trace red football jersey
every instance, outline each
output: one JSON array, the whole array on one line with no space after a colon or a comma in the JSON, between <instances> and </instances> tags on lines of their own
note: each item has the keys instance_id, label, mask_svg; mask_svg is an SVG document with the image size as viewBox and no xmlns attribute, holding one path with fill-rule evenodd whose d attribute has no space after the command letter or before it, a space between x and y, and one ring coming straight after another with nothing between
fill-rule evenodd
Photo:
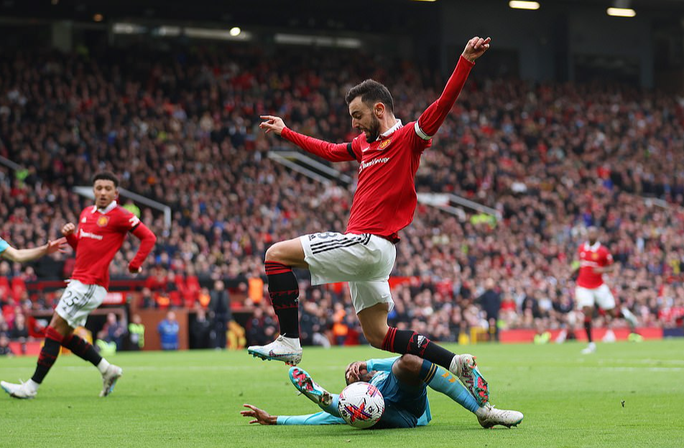
<instances>
[{"instance_id":1,"label":"red football jersey","mask_svg":"<svg viewBox=\"0 0 684 448\"><path fill-rule=\"evenodd\" d=\"M600 287L603 283L603 274L594 272L594 267L604 267L612 264L613 260L612 256L606 247L597 242L592 247L587 243L581 245L578 250L580 265L579 275L577 281L577 285L581 287L592 289Z\"/></svg>"},{"instance_id":2,"label":"red football jersey","mask_svg":"<svg viewBox=\"0 0 684 448\"><path fill-rule=\"evenodd\" d=\"M385 237L394 241L398 240L398 232L412 222L417 202L415 187L415 177L423 151L431 145L431 138L437 131L453 106L461 91L474 64L461 57L441 96L425 110L418 120L403 126L400 120L390 129L373 142L367 142L365 134L361 134L349 143L334 144L303 135L286 128L282 131L281 136L308 151L333 162L357 160L360 164L357 187L354 197L346 232L355 234L368 233Z\"/></svg>"},{"instance_id":3,"label":"red football jersey","mask_svg":"<svg viewBox=\"0 0 684 448\"><path fill-rule=\"evenodd\" d=\"M411 224L417 201L415 186L415 178L422 153L431 144L431 140L425 140L417 135L414 121L403 127L400 121L395 126L377 140L368 144L364 133L358 136L351 142L351 149L360 164L358 170L358 183L349 217L347 233L369 233L395 239L399 230Z\"/></svg>"},{"instance_id":4,"label":"red football jersey","mask_svg":"<svg viewBox=\"0 0 684 448\"><path fill-rule=\"evenodd\" d=\"M80 215L78 228L74 234L76 242L76 258L74 270L71 278L80 281L85 284L96 284L108 289L109 281L109 266L116 253L121 247L129 231L133 230L141 223L137 217L127 210L113 202L105 211L99 211L96 206L86 208Z\"/></svg>"}]
</instances>

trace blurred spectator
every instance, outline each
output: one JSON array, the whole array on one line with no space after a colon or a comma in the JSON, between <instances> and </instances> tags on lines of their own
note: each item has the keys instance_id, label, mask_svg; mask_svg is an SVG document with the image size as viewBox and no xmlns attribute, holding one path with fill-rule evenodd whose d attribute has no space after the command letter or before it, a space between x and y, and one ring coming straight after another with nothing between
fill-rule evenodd
<instances>
[{"instance_id":1,"label":"blurred spectator","mask_svg":"<svg viewBox=\"0 0 684 448\"><path fill-rule=\"evenodd\" d=\"M143 350L145 343L145 327L142 323L140 315L134 314L128 326L128 332L131 350Z\"/></svg>"},{"instance_id":2,"label":"blurred spectator","mask_svg":"<svg viewBox=\"0 0 684 448\"><path fill-rule=\"evenodd\" d=\"M204 349L209 348L212 344L213 337L216 335L212 333L212 323L207 318L205 309L198 308L194 319L192 322L190 329L190 348Z\"/></svg>"},{"instance_id":3,"label":"blurred spectator","mask_svg":"<svg viewBox=\"0 0 684 448\"><path fill-rule=\"evenodd\" d=\"M162 350L178 350L178 336L180 328L173 311L168 311L166 318L159 323L157 328L160 338L161 346Z\"/></svg>"},{"instance_id":4,"label":"blurred spectator","mask_svg":"<svg viewBox=\"0 0 684 448\"><path fill-rule=\"evenodd\" d=\"M476 300L482 307L486 315L489 330L490 340L499 340L498 329L499 312L502 302L500 293L495 290L495 281L491 278L487 278L484 285L485 290Z\"/></svg>"},{"instance_id":5,"label":"blurred spectator","mask_svg":"<svg viewBox=\"0 0 684 448\"><path fill-rule=\"evenodd\" d=\"M228 326L228 349L233 350L239 350L243 349L246 345L246 333L244 328L234 321L229 321Z\"/></svg>"},{"instance_id":6,"label":"blurred spectator","mask_svg":"<svg viewBox=\"0 0 684 448\"><path fill-rule=\"evenodd\" d=\"M270 315L268 311L265 312L262 307L256 307L247 324L247 345L257 345L266 343L273 339L277 331L274 316Z\"/></svg>"},{"instance_id":7,"label":"blurred spectator","mask_svg":"<svg viewBox=\"0 0 684 448\"><path fill-rule=\"evenodd\" d=\"M214 348L222 349L226 348L226 342L227 323L232 320L232 313L230 307L230 299L223 281L218 280L214 284L214 289L210 292L211 299L209 304L209 308L213 324L213 334L211 339L214 344Z\"/></svg>"},{"instance_id":8,"label":"blurred spectator","mask_svg":"<svg viewBox=\"0 0 684 448\"><path fill-rule=\"evenodd\" d=\"M349 328L346 322L346 311L343 304L341 302L337 302L334 306L333 315L333 329L332 331L335 343L335 345L339 346L344 345L349 331Z\"/></svg>"},{"instance_id":9,"label":"blurred spectator","mask_svg":"<svg viewBox=\"0 0 684 448\"><path fill-rule=\"evenodd\" d=\"M118 321L117 315L113 313L107 313L106 322L101 331L99 339L103 339L109 343L114 343L118 352L123 348L123 338L126 332L124 325Z\"/></svg>"},{"instance_id":10,"label":"blurred spectator","mask_svg":"<svg viewBox=\"0 0 684 448\"><path fill-rule=\"evenodd\" d=\"M12 327L9 333L9 338L20 343L21 351L22 355L27 353L27 347L26 343L29 337L29 332L28 328L26 324L26 320L25 315L18 311L15 315Z\"/></svg>"},{"instance_id":11,"label":"blurred spectator","mask_svg":"<svg viewBox=\"0 0 684 448\"><path fill-rule=\"evenodd\" d=\"M14 354L10 346L9 345L10 340L9 339L5 334L1 333L0 334L0 356L6 356L10 357L15 355Z\"/></svg>"}]
</instances>

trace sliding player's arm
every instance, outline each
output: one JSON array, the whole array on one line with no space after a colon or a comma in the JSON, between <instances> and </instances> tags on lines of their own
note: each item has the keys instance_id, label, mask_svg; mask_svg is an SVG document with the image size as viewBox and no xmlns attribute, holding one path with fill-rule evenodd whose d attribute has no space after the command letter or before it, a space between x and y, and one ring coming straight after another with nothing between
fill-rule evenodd
<instances>
[{"instance_id":1,"label":"sliding player's arm","mask_svg":"<svg viewBox=\"0 0 684 448\"><path fill-rule=\"evenodd\" d=\"M298 146L304 150L332 162L337 162L359 160L354 150L352 142L337 144L328 142L310 137L296 132L286 127L282 119L275 116L265 115L260 117L265 120L259 125L266 133L273 132Z\"/></svg>"},{"instance_id":2,"label":"sliding player's arm","mask_svg":"<svg viewBox=\"0 0 684 448\"><path fill-rule=\"evenodd\" d=\"M61 238L54 241L48 241L48 243L39 247L27 249L17 249L7 244L3 251L0 247L0 256L11 261L22 263L34 260L59 251L63 251L67 243L66 238Z\"/></svg>"},{"instance_id":3,"label":"sliding player's arm","mask_svg":"<svg viewBox=\"0 0 684 448\"><path fill-rule=\"evenodd\" d=\"M458 97L476 60L486 52L489 48L490 38L483 39L478 37L473 37L467 44L459 60L440 97L426 109L416 122L415 127L415 131L418 136L425 140L429 140L436 134Z\"/></svg>"},{"instance_id":4,"label":"sliding player's arm","mask_svg":"<svg viewBox=\"0 0 684 448\"><path fill-rule=\"evenodd\" d=\"M326 412L320 412L313 414L293 416L277 416L271 415L267 412L255 406L248 404L243 404L248 410L241 411L241 416L254 418L248 423L252 424L269 425L320 425L345 424L344 420L340 417L336 417Z\"/></svg>"},{"instance_id":5,"label":"sliding player's arm","mask_svg":"<svg viewBox=\"0 0 684 448\"><path fill-rule=\"evenodd\" d=\"M394 363L400 356L396 356L394 357L385 358L377 359L371 359L366 361L366 368L368 372L377 371L391 371Z\"/></svg>"},{"instance_id":6,"label":"sliding player's arm","mask_svg":"<svg viewBox=\"0 0 684 448\"><path fill-rule=\"evenodd\" d=\"M345 372L345 376L348 384L358 381L370 381L373 375L373 372L382 371L391 372L393 363L400 357L395 355L395 357L376 359L372 359L365 361L357 361L349 364Z\"/></svg>"}]
</instances>

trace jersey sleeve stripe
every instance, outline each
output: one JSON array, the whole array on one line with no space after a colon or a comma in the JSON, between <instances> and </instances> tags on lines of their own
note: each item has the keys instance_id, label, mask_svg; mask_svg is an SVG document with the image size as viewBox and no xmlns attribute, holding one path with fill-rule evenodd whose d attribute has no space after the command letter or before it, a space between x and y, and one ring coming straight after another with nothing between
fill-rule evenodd
<instances>
[{"instance_id":1,"label":"jersey sleeve stripe","mask_svg":"<svg viewBox=\"0 0 684 448\"><path fill-rule=\"evenodd\" d=\"M432 136L427 135L420 127L418 121L416 121L414 127L416 133L420 138L424 140L428 140L432 139Z\"/></svg>"},{"instance_id":2,"label":"jersey sleeve stripe","mask_svg":"<svg viewBox=\"0 0 684 448\"><path fill-rule=\"evenodd\" d=\"M352 144L350 141L347 145L347 150L351 157L352 157L356 160L357 158L354 152L353 153Z\"/></svg>"}]
</instances>

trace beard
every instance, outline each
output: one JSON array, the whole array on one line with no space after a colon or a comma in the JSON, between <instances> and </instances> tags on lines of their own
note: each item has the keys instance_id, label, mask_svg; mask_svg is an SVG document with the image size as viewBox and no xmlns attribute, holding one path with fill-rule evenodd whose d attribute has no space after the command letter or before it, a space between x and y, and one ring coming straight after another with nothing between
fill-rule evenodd
<instances>
[{"instance_id":1,"label":"beard","mask_svg":"<svg viewBox=\"0 0 684 448\"><path fill-rule=\"evenodd\" d=\"M377 140L380 135L380 123L378 119L373 115L371 121L370 126L366 132L367 142L372 142Z\"/></svg>"}]
</instances>

